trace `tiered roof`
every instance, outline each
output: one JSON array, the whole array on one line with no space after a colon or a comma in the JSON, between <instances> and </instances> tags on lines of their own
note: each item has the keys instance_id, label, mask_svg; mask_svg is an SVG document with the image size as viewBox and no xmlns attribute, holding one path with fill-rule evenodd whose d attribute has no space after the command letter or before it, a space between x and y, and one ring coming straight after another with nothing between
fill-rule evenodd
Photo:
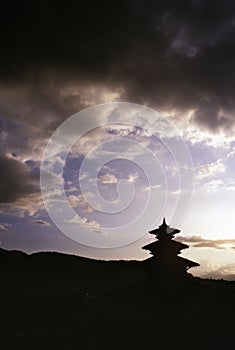
<instances>
[{"instance_id":1,"label":"tiered roof","mask_svg":"<svg viewBox=\"0 0 235 350\"><path fill-rule=\"evenodd\" d=\"M155 241L142 247L142 249L149 250L153 256L150 260L154 260L154 264L158 264L158 267L170 269L174 271L178 269L186 271L192 267L199 266L199 264L195 262L178 256L182 250L189 248L189 246L180 242L173 240L175 235L181 231L173 228L166 224L166 221L164 217L162 225L159 226L159 228L149 231L149 233L155 235L158 241Z\"/></svg>"}]
</instances>

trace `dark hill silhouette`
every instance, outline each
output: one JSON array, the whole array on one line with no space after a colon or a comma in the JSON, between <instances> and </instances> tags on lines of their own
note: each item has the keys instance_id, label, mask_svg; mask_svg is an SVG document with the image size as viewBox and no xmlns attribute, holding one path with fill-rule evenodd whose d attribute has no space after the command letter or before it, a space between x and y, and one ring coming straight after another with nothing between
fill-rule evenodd
<instances>
[{"instance_id":1,"label":"dark hill silhouette","mask_svg":"<svg viewBox=\"0 0 235 350\"><path fill-rule=\"evenodd\" d=\"M158 241L153 242L150 247L154 247L154 256L144 261L110 261L96 260L65 254L50 252L27 254L17 251L7 251L0 248L0 264L1 282L0 286L1 308L1 341L6 340L19 348L21 343L30 342L32 347L36 344L44 348L50 348L59 344L65 348L76 347L82 349L146 349L150 347L160 348L184 343L192 349L196 345L203 349L220 344L227 348L235 339L234 327L235 321L235 282L196 278L187 273L187 268L193 263L188 260L178 265L177 272L169 273L168 263L165 273L161 272L164 267L157 259L161 243L158 235ZM174 262L180 250L188 247L171 241Z\"/></svg>"},{"instance_id":2,"label":"dark hill silhouette","mask_svg":"<svg viewBox=\"0 0 235 350\"><path fill-rule=\"evenodd\" d=\"M141 265L141 261L112 261L96 260L77 256L54 252L43 252L28 254L18 251L9 251L0 249L0 268L2 284L1 285L1 290L5 288L8 289L8 285L13 283L15 289L20 288L21 292L25 288L27 289L29 284L32 284L31 291L40 289L44 293L73 293L77 290L87 291L91 291L96 294L122 288L124 286L144 277L145 275L144 266ZM62 279L64 283L60 283Z\"/></svg>"}]
</instances>

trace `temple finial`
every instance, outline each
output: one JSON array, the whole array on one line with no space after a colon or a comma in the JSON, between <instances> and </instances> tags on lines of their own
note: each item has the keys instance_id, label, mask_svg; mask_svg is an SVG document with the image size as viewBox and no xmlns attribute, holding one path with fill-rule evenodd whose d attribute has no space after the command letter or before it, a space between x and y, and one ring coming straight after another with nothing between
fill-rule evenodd
<instances>
[{"instance_id":1,"label":"temple finial","mask_svg":"<svg viewBox=\"0 0 235 350\"><path fill-rule=\"evenodd\" d=\"M165 226L166 227L167 226L165 216L163 219L163 222L161 226Z\"/></svg>"}]
</instances>

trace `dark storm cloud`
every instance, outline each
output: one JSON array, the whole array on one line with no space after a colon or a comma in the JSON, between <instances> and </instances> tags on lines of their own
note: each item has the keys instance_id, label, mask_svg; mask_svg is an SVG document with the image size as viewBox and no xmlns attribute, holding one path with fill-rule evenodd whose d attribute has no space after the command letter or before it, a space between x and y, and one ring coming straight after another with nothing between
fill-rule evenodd
<instances>
[{"instance_id":1,"label":"dark storm cloud","mask_svg":"<svg viewBox=\"0 0 235 350\"><path fill-rule=\"evenodd\" d=\"M57 123L61 123L65 117L77 111L78 106L83 107L79 95L74 96L72 95L61 95L61 89L66 85L63 76L57 77L58 73L53 73L43 70L40 73L35 71L34 75L29 78L21 80L20 83L10 84L5 83L5 85L0 83L0 92L1 96L0 105L0 109L1 117L11 120L21 121L26 125L33 125L44 130L45 135L45 129L54 130ZM46 126L41 123L46 121ZM73 82L70 78L70 83ZM75 104L75 98L76 100L76 107Z\"/></svg>"},{"instance_id":2,"label":"dark storm cloud","mask_svg":"<svg viewBox=\"0 0 235 350\"><path fill-rule=\"evenodd\" d=\"M3 121L1 125L1 155L21 155L22 159L1 157L1 202L13 202L23 196L38 191L39 180L32 176L30 167L24 161L32 158L39 161L46 142L58 125L72 114L91 104L104 102L103 95L97 98L104 85L106 90L116 91L120 86L123 90L118 99L138 103L144 103L157 109L177 109L181 111L193 109L192 121L203 127L215 132L221 129L229 133L235 121L235 3L231 1L147 1L132 0L113 2L77 1L63 6L55 1L26 3L13 6L8 2L1 6L0 17L0 40L1 44L0 65L0 117ZM90 87L95 87L92 97Z\"/></svg>"},{"instance_id":3,"label":"dark storm cloud","mask_svg":"<svg viewBox=\"0 0 235 350\"><path fill-rule=\"evenodd\" d=\"M39 192L38 179L38 175L30 173L26 165L14 159L7 158L1 157L0 160L0 203L11 203L15 202L23 196L31 195L30 194Z\"/></svg>"},{"instance_id":4,"label":"dark storm cloud","mask_svg":"<svg viewBox=\"0 0 235 350\"><path fill-rule=\"evenodd\" d=\"M81 2L75 2L64 6L52 1L45 5L32 3L19 8L6 5L1 12L1 63L0 67L1 81L7 86L20 86L31 84L32 90L30 98L34 107L32 113L27 114L28 120L37 120L35 110L53 111L59 118L64 119L77 108L85 106L83 102L79 105L74 104L72 93L61 102L58 86L64 82L74 80L79 84L100 82L112 86L121 86L125 89L122 98L131 102L145 103L156 108L176 108L182 110L194 109L193 121L214 132L222 128L229 131L234 122L235 92L235 3L231 1L218 1L192 0L190 1L157 1ZM39 79L48 75L53 69L53 80ZM53 128L56 124L55 119L51 126Z\"/></svg>"}]
</instances>

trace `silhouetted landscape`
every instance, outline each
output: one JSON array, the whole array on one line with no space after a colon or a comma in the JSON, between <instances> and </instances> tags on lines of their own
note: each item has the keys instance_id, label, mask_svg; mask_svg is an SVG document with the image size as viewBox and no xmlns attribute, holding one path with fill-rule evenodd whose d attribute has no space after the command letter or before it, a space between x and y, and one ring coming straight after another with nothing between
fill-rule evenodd
<instances>
[{"instance_id":1,"label":"silhouetted landscape","mask_svg":"<svg viewBox=\"0 0 235 350\"><path fill-rule=\"evenodd\" d=\"M0 350L25 349L26 343L31 349L128 350L182 349L233 350L235 342L235 67L235 1L209 0L165 0L77 1L2 1L0 15L1 54L0 59L0 328Z\"/></svg>"},{"instance_id":2,"label":"silhouetted landscape","mask_svg":"<svg viewBox=\"0 0 235 350\"><path fill-rule=\"evenodd\" d=\"M18 345L28 341L32 346L36 343L44 346L73 344L82 349L94 349L109 348L113 349L129 348L142 349L150 346L182 344L189 341L194 345L209 346L220 343L225 346L235 340L234 328L235 320L235 282L197 278L185 271L186 266L195 266L199 264L183 259L178 266L183 271L177 273L171 264L170 258L164 260L164 254L160 254L143 261L104 261L51 252L28 254L18 251L7 251L0 248L1 274L1 338ZM171 239L179 230L172 230L164 222L154 233L159 240L151 243L152 247L157 244L159 250L165 250L159 246L174 245L175 252L188 247ZM159 243L163 239L169 242ZM153 266L158 266L154 272Z\"/></svg>"}]
</instances>

